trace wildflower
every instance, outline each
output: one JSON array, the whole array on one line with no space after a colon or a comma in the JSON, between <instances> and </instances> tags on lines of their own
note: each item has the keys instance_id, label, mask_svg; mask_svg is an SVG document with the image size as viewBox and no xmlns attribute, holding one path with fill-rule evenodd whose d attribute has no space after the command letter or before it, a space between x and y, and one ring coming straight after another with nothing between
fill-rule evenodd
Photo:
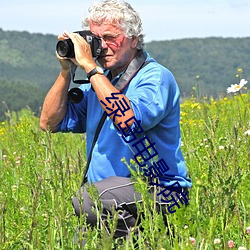
<instances>
[{"instance_id":1,"label":"wildflower","mask_svg":"<svg viewBox=\"0 0 250 250\"><path fill-rule=\"evenodd\" d=\"M187 229L189 227L186 225L185 224L184 229Z\"/></svg>"},{"instance_id":2,"label":"wildflower","mask_svg":"<svg viewBox=\"0 0 250 250\"><path fill-rule=\"evenodd\" d=\"M130 163L131 165L135 165L136 164L135 160L131 159L130 158Z\"/></svg>"},{"instance_id":3,"label":"wildflower","mask_svg":"<svg viewBox=\"0 0 250 250\"><path fill-rule=\"evenodd\" d=\"M240 67L237 69L238 73L243 73L243 69L244 68Z\"/></svg>"},{"instance_id":4,"label":"wildflower","mask_svg":"<svg viewBox=\"0 0 250 250\"><path fill-rule=\"evenodd\" d=\"M199 103L195 103L191 104L191 106L192 109L198 108L196 109L201 109L201 105L200 107Z\"/></svg>"},{"instance_id":5,"label":"wildflower","mask_svg":"<svg viewBox=\"0 0 250 250\"><path fill-rule=\"evenodd\" d=\"M221 240L217 238L217 239L214 240L214 244L220 244L221 242Z\"/></svg>"},{"instance_id":6,"label":"wildflower","mask_svg":"<svg viewBox=\"0 0 250 250\"><path fill-rule=\"evenodd\" d=\"M240 250L247 250L246 247L243 247L241 246L237 249Z\"/></svg>"},{"instance_id":7,"label":"wildflower","mask_svg":"<svg viewBox=\"0 0 250 250\"><path fill-rule=\"evenodd\" d=\"M48 214L47 213L43 213L42 216L45 222L46 221L48 220Z\"/></svg>"},{"instance_id":8,"label":"wildflower","mask_svg":"<svg viewBox=\"0 0 250 250\"><path fill-rule=\"evenodd\" d=\"M234 248L235 244L233 240L229 240L228 243L228 248Z\"/></svg>"},{"instance_id":9,"label":"wildflower","mask_svg":"<svg viewBox=\"0 0 250 250\"><path fill-rule=\"evenodd\" d=\"M244 132L245 137L246 136L250 136L250 130L248 130Z\"/></svg>"},{"instance_id":10,"label":"wildflower","mask_svg":"<svg viewBox=\"0 0 250 250\"><path fill-rule=\"evenodd\" d=\"M126 158L124 156L122 159L121 157L121 162L126 163Z\"/></svg>"},{"instance_id":11,"label":"wildflower","mask_svg":"<svg viewBox=\"0 0 250 250\"><path fill-rule=\"evenodd\" d=\"M224 146L220 145L222 146L219 146L219 150L224 150Z\"/></svg>"},{"instance_id":12,"label":"wildflower","mask_svg":"<svg viewBox=\"0 0 250 250\"><path fill-rule=\"evenodd\" d=\"M249 225L246 229L246 232L249 236L250 234L250 227Z\"/></svg>"},{"instance_id":13,"label":"wildflower","mask_svg":"<svg viewBox=\"0 0 250 250\"><path fill-rule=\"evenodd\" d=\"M195 245L196 243L196 239L192 237L189 238L192 245Z\"/></svg>"},{"instance_id":14,"label":"wildflower","mask_svg":"<svg viewBox=\"0 0 250 250\"><path fill-rule=\"evenodd\" d=\"M21 207L20 209L20 213L23 214L25 211L24 207Z\"/></svg>"},{"instance_id":15,"label":"wildflower","mask_svg":"<svg viewBox=\"0 0 250 250\"><path fill-rule=\"evenodd\" d=\"M228 88L227 89L227 93L234 93L239 91L245 86L248 81L244 80L246 79L241 79L240 83L238 84L230 84L232 85Z\"/></svg>"},{"instance_id":16,"label":"wildflower","mask_svg":"<svg viewBox=\"0 0 250 250\"><path fill-rule=\"evenodd\" d=\"M201 185L203 183L199 180L197 180L196 183L197 185Z\"/></svg>"}]
</instances>

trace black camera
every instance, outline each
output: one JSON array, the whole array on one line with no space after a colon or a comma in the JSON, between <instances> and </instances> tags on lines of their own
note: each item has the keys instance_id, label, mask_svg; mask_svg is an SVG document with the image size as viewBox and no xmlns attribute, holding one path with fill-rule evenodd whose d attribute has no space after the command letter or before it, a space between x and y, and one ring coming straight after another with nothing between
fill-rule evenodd
<instances>
[{"instance_id":1,"label":"black camera","mask_svg":"<svg viewBox=\"0 0 250 250\"><path fill-rule=\"evenodd\" d=\"M94 35L91 31L87 30L83 30L85 31L79 31L73 32L80 34L87 42L90 46L91 48L92 56L96 58L101 54L102 48L102 44L101 39ZM74 48L74 44L72 43L71 39L67 39L58 41L56 46L56 50L59 56L63 57L74 58L75 56Z\"/></svg>"}]
</instances>

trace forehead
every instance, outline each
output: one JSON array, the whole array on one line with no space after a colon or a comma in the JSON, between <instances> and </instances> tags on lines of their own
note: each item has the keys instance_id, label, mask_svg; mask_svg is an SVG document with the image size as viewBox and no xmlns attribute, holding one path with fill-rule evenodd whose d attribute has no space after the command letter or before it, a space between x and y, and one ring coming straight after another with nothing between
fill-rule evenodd
<instances>
[{"instance_id":1,"label":"forehead","mask_svg":"<svg viewBox=\"0 0 250 250\"><path fill-rule=\"evenodd\" d=\"M90 20L89 26L90 24L90 30L97 35L101 35L107 33L118 33L122 31L118 23L111 23L107 21L103 21L102 23L97 23Z\"/></svg>"}]
</instances>

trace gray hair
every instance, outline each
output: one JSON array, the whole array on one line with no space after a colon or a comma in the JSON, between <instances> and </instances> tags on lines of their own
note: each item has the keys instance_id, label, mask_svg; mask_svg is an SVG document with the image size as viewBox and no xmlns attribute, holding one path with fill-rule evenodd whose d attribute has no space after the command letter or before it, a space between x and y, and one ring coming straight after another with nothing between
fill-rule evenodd
<instances>
[{"instance_id":1,"label":"gray hair","mask_svg":"<svg viewBox=\"0 0 250 250\"><path fill-rule=\"evenodd\" d=\"M130 4L124 1L118 0L105 0L100 2L94 3L89 9L89 15L84 18L82 24L82 28L89 28L90 19L99 24L101 24L104 19L111 23L115 23L124 31L127 38L131 38L136 37L138 38L137 49L143 49L144 45L144 36L142 33L142 23L139 14L132 8Z\"/></svg>"}]
</instances>

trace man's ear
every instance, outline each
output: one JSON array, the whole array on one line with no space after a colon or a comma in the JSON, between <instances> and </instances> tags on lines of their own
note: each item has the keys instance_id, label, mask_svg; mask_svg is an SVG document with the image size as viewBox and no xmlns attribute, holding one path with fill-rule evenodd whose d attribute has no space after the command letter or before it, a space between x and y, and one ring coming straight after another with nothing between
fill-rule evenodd
<instances>
[{"instance_id":1,"label":"man's ear","mask_svg":"<svg viewBox=\"0 0 250 250\"><path fill-rule=\"evenodd\" d=\"M138 41L138 37L132 37L131 47L134 48L136 48Z\"/></svg>"}]
</instances>

